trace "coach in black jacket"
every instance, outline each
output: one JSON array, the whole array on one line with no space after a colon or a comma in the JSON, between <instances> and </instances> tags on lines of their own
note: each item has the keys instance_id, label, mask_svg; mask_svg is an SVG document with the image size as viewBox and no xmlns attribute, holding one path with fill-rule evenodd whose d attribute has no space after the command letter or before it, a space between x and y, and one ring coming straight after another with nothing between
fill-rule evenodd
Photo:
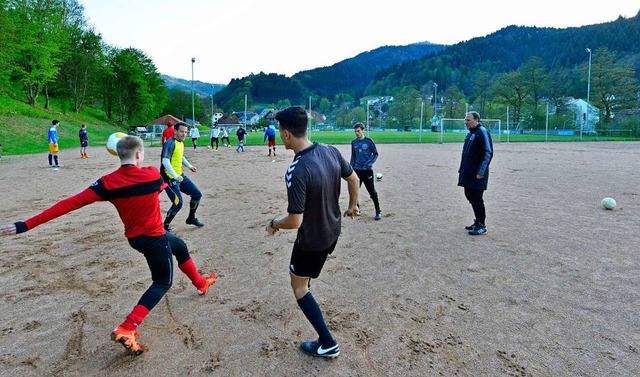
<instances>
[{"instance_id":1,"label":"coach in black jacket","mask_svg":"<svg viewBox=\"0 0 640 377\"><path fill-rule=\"evenodd\" d=\"M480 114L474 110L466 114L465 119L465 125L469 131L465 139L462 154L461 162L459 172L458 186L464 187L465 196L472 206L475 215L475 219L473 223L465 227L470 235L477 235L486 234L487 230L485 225L486 213L483 198L483 194L487 187L489 175L489 166L493 156L493 148L491 136L489 132L480 122Z\"/></svg>"}]
</instances>

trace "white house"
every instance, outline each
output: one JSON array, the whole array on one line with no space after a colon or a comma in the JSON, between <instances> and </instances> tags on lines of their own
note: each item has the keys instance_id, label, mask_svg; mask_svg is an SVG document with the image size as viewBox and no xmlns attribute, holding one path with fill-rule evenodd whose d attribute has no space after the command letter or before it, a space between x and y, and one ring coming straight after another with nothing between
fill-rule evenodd
<instances>
[{"instance_id":1,"label":"white house","mask_svg":"<svg viewBox=\"0 0 640 377\"><path fill-rule=\"evenodd\" d=\"M595 132L595 125L599 122L600 118L599 113L599 109L591 104L582 99L573 99L567 103L567 106L575 111L576 115L576 124L582 125L582 132L587 133Z\"/></svg>"}]
</instances>

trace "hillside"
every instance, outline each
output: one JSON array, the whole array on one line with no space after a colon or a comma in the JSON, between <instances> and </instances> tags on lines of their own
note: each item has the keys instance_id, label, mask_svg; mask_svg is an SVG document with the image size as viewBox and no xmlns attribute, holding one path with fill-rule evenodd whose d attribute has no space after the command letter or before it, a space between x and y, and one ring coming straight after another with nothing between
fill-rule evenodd
<instances>
[{"instance_id":1,"label":"hillside","mask_svg":"<svg viewBox=\"0 0 640 377\"><path fill-rule=\"evenodd\" d=\"M220 84L208 83L196 80L194 80L193 83L195 93L202 97L208 97L218 92L223 89L226 85ZM185 92L191 93L191 81L177 78L162 74L160 76L164 81L168 89L177 89L181 90Z\"/></svg>"}]
</instances>

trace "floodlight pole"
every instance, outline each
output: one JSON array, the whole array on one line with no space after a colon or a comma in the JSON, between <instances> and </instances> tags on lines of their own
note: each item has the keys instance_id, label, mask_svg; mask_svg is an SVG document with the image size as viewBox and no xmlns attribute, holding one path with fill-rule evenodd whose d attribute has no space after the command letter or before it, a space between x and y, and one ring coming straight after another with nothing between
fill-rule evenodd
<instances>
[{"instance_id":1,"label":"floodlight pole","mask_svg":"<svg viewBox=\"0 0 640 377\"><path fill-rule=\"evenodd\" d=\"M589 56L588 65L588 76L587 97L587 103L584 123L586 128L588 129L589 112L590 103L590 87L591 65L591 60L592 54L590 49L586 47L586 52L587 52ZM582 140L583 134L583 130L581 125L580 138L581 142ZM582 121L581 124L582 126Z\"/></svg>"},{"instance_id":2,"label":"floodlight pole","mask_svg":"<svg viewBox=\"0 0 640 377\"><path fill-rule=\"evenodd\" d=\"M546 107L546 120L545 137L545 142L549 141L548 140L548 136L549 118L549 104L547 100Z\"/></svg>"},{"instance_id":3,"label":"floodlight pole","mask_svg":"<svg viewBox=\"0 0 640 377\"><path fill-rule=\"evenodd\" d=\"M437 122L438 121L437 112L437 90L438 84L434 82L433 84L434 90L434 118ZM441 127L440 135L441 133L440 142L443 143L444 141L443 136L444 138L444 128L442 122L440 122L440 129Z\"/></svg>"},{"instance_id":4,"label":"floodlight pole","mask_svg":"<svg viewBox=\"0 0 640 377\"><path fill-rule=\"evenodd\" d=\"M193 125L195 128L195 102L194 83L194 69L195 57L192 57L191 61L192 75L191 83L192 105L192 119Z\"/></svg>"},{"instance_id":5,"label":"floodlight pole","mask_svg":"<svg viewBox=\"0 0 640 377\"><path fill-rule=\"evenodd\" d=\"M367 133L368 138L370 135L370 129L369 131L370 125L370 117L369 112L370 100L367 100L367 109L366 113L367 121L366 123Z\"/></svg>"},{"instance_id":6,"label":"floodlight pole","mask_svg":"<svg viewBox=\"0 0 640 377\"><path fill-rule=\"evenodd\" d=\"M423 121L424 103L424 98L422 97L420 98L421 102L421 106L420 119L420 124L419 139L419 143L421 143L423 126Z\"/></svg>"},{"instance_id":7,"label":"floodlight pole","mask_svg":"<svg viewBox=\"0 0 640 377\"><path fill-rule=\"evenodd\" d=\"M211 126L215 125L214 124L214 103L213 98L214 94L213 89L214 91L215 87L216 86L212 85L211 103Z\"/></svg>"}]
</instances>

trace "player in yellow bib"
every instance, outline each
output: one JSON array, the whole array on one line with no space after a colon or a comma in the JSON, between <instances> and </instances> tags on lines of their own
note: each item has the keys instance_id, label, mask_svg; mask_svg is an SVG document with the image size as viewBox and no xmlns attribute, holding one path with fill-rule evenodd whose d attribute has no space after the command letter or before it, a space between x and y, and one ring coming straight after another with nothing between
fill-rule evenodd
<instances>
[{"instance_id":1,"label":"player in yellow bib","mask_svg":"<svg viewBox=\"0 0 640 377\"><path fill-rule=\"evenodd\" d=\"M170 229L170 224L182 207L183 203L182 192L190 196L189 209L189 214L185 223L199 227L205 226L195 216L202 194L198 187L184 174L182 169L183 165L195 173L197 170L195 166L191 165L184 155L184 143L188 130L187 124L181 122L174 125L175 131L174 136L166 141L163 146L161 157L161 174L164 181L170 186L166 191L172 203L170 208L164 221L164 227L168 232Z\"/></svg>"}]
</instances>

